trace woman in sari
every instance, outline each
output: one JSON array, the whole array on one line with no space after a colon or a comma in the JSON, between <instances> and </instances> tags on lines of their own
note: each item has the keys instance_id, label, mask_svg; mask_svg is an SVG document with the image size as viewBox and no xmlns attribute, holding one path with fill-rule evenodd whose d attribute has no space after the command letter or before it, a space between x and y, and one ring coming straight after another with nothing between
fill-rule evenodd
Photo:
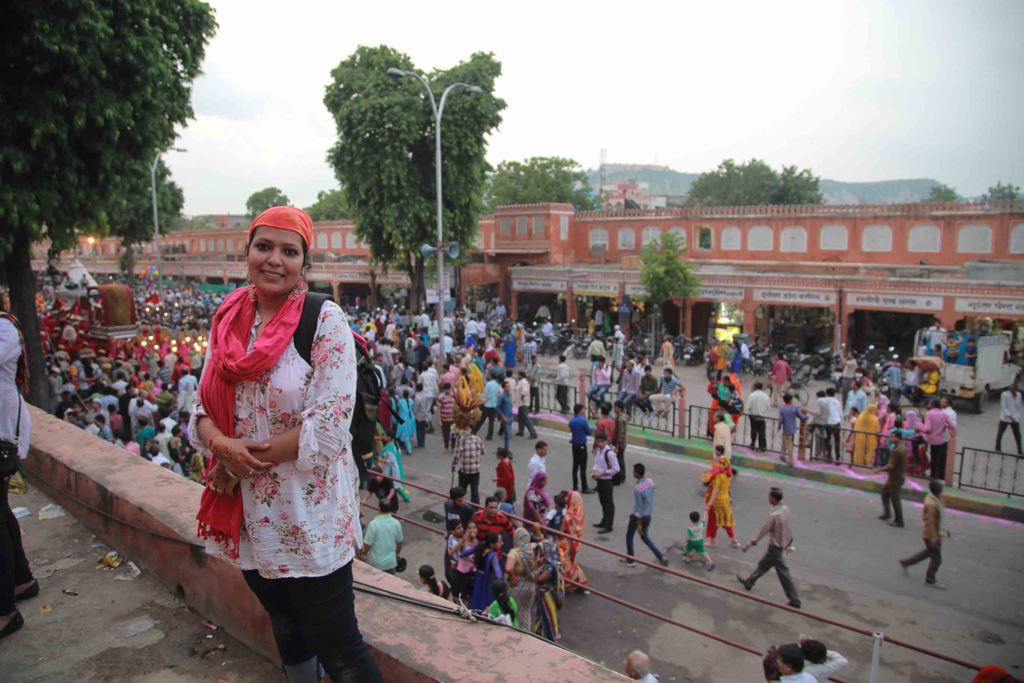
<instances>
[{"instance_id":1,"label":"woman in sari","mask_svg":"<svg viewBox=\"0 0 1024 683\"><path fill-rule=\"evenodd\" d=\"M524 496L523 509L523 517L531 522L544 523L546 515L552 504L551 499L545 489L547 478L546 472L538 471L534 476Z\"/></svg>"},{"instance_id":2,"label":"woman in sari","mask_svg":"<svg viewBox=\"0 0 1024 683\"><path fill-rule=\"evenodd\" d=\"M701 476L702 481L706 484L705 501L705 512L707 519L706 536L709 540L709 545L714 545L719 527L723 528L730 539L730 545L737 548L741 545L735 536L733 514L730 495L730 487L731 479L734 474L729 456L720 453L717 463L712 469Z\"/></svg>"},{"instance_id":3,"label":"woman in sari","mask_svg":"<svg viewBox=\"0 0 1024 683\"><path fill-rule=\"evenodd\" d=\"M412 440L415 435L415 420L413 412L413 402L408 393L402 387L396 391L396 395L392 400L393 412L397 417L399 422L395 435L397 441L401 444L404 451L407 455L412 453Z\"/></svg>"},{"instance_id":4,"label":"woman in sari","mask_svg":"<svg viewBox=\"0 0 1024 683\"><path fill-rule=\"evenodd\" d=\"M534 542L533 573L536 583L536 609L533 616L533 632L552 642L560 642L561 638L558 621L558 611L564 599L564 565L555 542L543 533L541 525L534 524L532 533Z\"/></svg>"},{"instance_id":5,"label":"woman in sari","mask_svg":"<svg viewBox=\"0 0 1024 683\"><path fill-rule=\"evenodd\" d=\"M381 445L381 450L378 456L378 461L377 465L382 473L390 477L399 479L404 482L405 478L401 452L392 439L378 426L378 435ZM396 491L403 501L409 502L410 498L408 490L404 483L394 481Z\"/></svg>"},{"instance_id":6,"label":"woman in sari","mask_svg":"<svg viewBox=\"0 0 1024 683\"><path fill-rule=\"evenodd\" d=\"M475 553L475 574L471 604L471 608L475 610L487 610L494 600L491 586L494 580L504 580L504 572L499 555L502 545L500 535L490 531L477 546Z\"/></svg>"},{"instance_id":7,"label":"woman in sari","mask_svg":"<svg viewBox=\"0 0 1024 683\"><path fill-rule=\"evenodd\" d=\"M563 532L571 538L559 537L558 546L565 578L580 585L575 590L586 593L585 587L589 581L577 560L577 556L582 545L578 539L582 539L585 521L585 514L582 496L578 491L574 490L569 493L562 528Z\"/></svg>"},{"instance_id":8,"label":"woman in sari","mask_svg":"<svg viewBox=\"0 0 1024 683\"><path fill-rule=\"evenodd\" d=\"M505 567L510 594L519 608L518 619L519 628L528 632L532 632L534 607L537 588L534 577L533 570L535 551L530 534L525 527L518 527L514 533L512 549L508 552Z\"/></svg>"},{"instance_id":9,"label":"woman in sari","mask_svg":"<svg viewBox=\"0 0 1024 683\"><path fill-rule=\"evenodd\" d=\"M870 404L857 419L854 425L853 446L853 466L869 467L873 465L878 441L878 435L880 427L876 404Z\"/></svg>"}]
</instances>

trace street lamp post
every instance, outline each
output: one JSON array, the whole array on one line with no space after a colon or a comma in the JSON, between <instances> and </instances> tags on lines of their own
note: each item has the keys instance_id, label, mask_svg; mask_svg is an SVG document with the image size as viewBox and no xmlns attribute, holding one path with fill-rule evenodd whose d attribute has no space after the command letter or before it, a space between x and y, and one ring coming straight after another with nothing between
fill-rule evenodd
<instances>
[{"instance_id":1,"label":"street lamp post","mask_svg":"<svg viewBox=\"0 0 1024 683\"><path fill-rule=\"evenodd\" d=\"M436 311L439 335L439 352L437 362L439 375L443 370L444 344L444 298L442 292L444 277L444 247L442 207L442 162L441 139L441 122L447 97L455 89L464 88L472 92L479 93L484 91L478 86L458 82L448 85L443 92L438 104L426 77L421 74L392 67L386 72L391 76L398 78L415 78L420 81L427 93L435 121L435 159L437 243L435 249L438 266L437 293L437 307Z\"/></svg>"},{"instance_id":2,"label":"street lamp post","mask_svg":"<svg viewBox=\"0 0 1024 683\"><path fill-rule=\"evenodd\" d=\"M153 219L154 245L157 259L157 275L159 299L163 302L163 278L162 257L161 240L158 219L158 211L156 181L156 169L162 152L158 152L155 156L150 168L151 174L151 188ZM187 149L172 147L170 151L185 152ZM134 274L129 274L130 278Z\"/></svg>"}]
</instances>

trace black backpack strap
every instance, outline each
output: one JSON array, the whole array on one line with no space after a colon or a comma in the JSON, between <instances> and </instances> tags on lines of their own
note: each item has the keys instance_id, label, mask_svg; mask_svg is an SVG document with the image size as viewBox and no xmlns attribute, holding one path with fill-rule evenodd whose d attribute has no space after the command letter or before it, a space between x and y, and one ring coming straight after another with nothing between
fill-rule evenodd
<instances>
[{"instance_id":1,"label":"black backpack strap","mask_svg":"<svg viewBox=\"0 0 1024 683\"><path fill-rule=\"evenodd\" d=\"M326 301L331 299L330 295L307 291L304 300L300 319L293 336L293 340L297 353L311 366L311 347L316 330L319 316L323 305Z\"/></svg>"}]
</instances>

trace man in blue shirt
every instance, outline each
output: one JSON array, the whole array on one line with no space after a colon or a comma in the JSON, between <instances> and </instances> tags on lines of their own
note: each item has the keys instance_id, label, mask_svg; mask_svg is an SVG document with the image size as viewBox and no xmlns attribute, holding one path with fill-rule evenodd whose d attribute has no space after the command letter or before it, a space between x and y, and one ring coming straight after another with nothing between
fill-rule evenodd
<instances>
[{"instance_id":1,"label":"man in blue shirt","mask_svg":"<svg viewBox=\"0 0 1024 683\"><path fill-rule=\"evenodd\" d=\"M517 350L515 338L514 336L510 334L504 346L504 365L507 370L516 366L516 360Z\"/></svg>"},{"instance_id":2,"label":"man in blue shirt","mask_svg":"<svg viewBox=\"0 0 1024 683\"><path fill-rule=\"evenodd\" d=\"M591 435L592 431L588 421L583 415L585 405L577 403L574 407L574 417L570 419L569 424L571 436L570 440L573 454L572 470L573 490L579 490L579 480L583 481L581 492L585 494L591 493L588 484L586 469L588 437Z\"/></svg>"},{"instance_id":3,"label":"man in blue shirt","mask_svg":"<svg viewBox=\"0 0 1024 683\"><path fill-rule=\"evenodd\" d=\"M888 365L885 371L885 375L889 383L889 397L893 406L898 406L903 387L902 376L902 367L895 355Z\"/></svg>"},{"instance_id":4,"label":"man in blue shirt","mask_svg":"<svg viewBox=\"0 0 1024 683\"><path fill-rule=\"evenodd\" d=\"M501 431L504 441L504 446L506 450L510 450L510 441L512 433L513 406L511 392L511 380L505 380L498 398L495 410L501 423Z\"/></svg>"},{"instance_id":5,"label":"man in blue shirt","mask_svg":"<svg viewBox=\"0 0 1024 683\"><path fill-rule=\"evenodd\" d=\"M808 419L807 415L803 410L792 405L793 396L787 393L783 397L783 406L779 409L778 424L783 433L783 441L781 451L781 460L791 465L793 464L793 450L794 438L797 431L797 420L802 422Z\"/></svg>"},{"instance_id":6,"label":"man in blue shirt","mask_svg":"<svg viewBox=\"0 0 1024 683\"><path fill-rule=\"evenodd\" d=\"M863 413L867 406L867 399L866 394L862 388L859 381L855 381L851 389L848 393L846 407L846 412L849 416L852 408L856 408L859 414Z\"/></svg>"},{"instance_id":7,"label":"man in blue shirt","mask_svg":"<svg viewBox=\"0 0 1024 683\"><path fill-rule=\"evenodd\" d=\"M633 475L636 480L634 492L634 509L630 517L627 530L626 542L629 559L623 558L619 560L629 567L634 567L635 563L632 558L634 554L634 534L639 531L641 539L652 551L662 566L668 566L668 561L650 537L649 533L653 512L655 485L652 479L645 477L645 467L641 462L633 465Z\"/></svg>"},{"instance_id":8,"label":"man in blue shirt","mask_svg":"<svg viewBox=\"0 0 1024 683\"><path fill-rule=\"evenodd\" d=\"M477 433L485 421L488 423L487 440L492 440L493 436L494 422L497 415L496 411L498 404L499 398L502 392L500 383L495 375L491 373L484 389L485 397L485 401L481 408L481 417L473 429L473 434Z\"/></svg>"}]
</instances>

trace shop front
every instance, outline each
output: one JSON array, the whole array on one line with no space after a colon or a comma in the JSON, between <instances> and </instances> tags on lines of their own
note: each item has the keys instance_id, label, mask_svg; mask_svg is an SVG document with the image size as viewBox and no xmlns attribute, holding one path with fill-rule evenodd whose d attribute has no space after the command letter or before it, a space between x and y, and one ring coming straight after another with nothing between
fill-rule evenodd
<instances>
[{"instance_id":1,"label":"shop front","mask_svg":"<svg viewBox=\"0 0 1024 683\"><path fill-rule=\"evenodd\" d=\"M744 329L744 318L741 306L746 290L742 287L703 285L698 287L695 295L689 299L688 314L688 324L683 327L690 336L712 339L731 339L732 335L749 330Z\"/></svg>"},{"instance_id":2,"label":"shop front","mask_svg":"<svg viewBox=\"0 0 1024 683\"><path fill-rule=\"evenodd\" d=\"M938 295L905 293L889 293L848 291L844 296L844 305L847 312L848 346L857 351L862 351L872 346L883 349L892 348L902 356L914 355L914 336L917 330L931 326L941 314L946 304L946 297Z\"/></svg>"},{"instance_id":3,"label":"shop front","mask_svg":"<svg viewBox=\"0 0 1024 683\"><path fill-rule=\"evenodd\" d=\"M566 322L568 305L567 297L568 287L567 279L540 279L514 277L512 281L513 300L512 315L516 321L531 322L548 317L555 323Z\"/></svg>"},{"instance_id":4,"label":"shop front","mask_svg":"<svg viewBox=\"0 0 1024 683\"><path fill-rule=\"evenodd\" d=\"M795 344L800 351L809 353L822 346L833 346L835 337L835 307L838 300L837 294L831 291L773 288L753 288L750 299L756 304L754 338L775 348L780 348L788 344Z\"/></svg>"},{"instance_id":5,"label":"shop front","mask_svg":"<svg viewBox=\"0 0 1024 683\"><path fill-rule=\"evenodd\" d=\"M572 292L573 298L570 310L570 317L575 318L577 327L586 327L589 331L603 334L609 334L617 322L617 303L620 293L620 284L616 282L585 280L580 280L572 283ZM597 328L596 322L599 317L601 321L601 327Z\"/></svg>"}]
</instances>

